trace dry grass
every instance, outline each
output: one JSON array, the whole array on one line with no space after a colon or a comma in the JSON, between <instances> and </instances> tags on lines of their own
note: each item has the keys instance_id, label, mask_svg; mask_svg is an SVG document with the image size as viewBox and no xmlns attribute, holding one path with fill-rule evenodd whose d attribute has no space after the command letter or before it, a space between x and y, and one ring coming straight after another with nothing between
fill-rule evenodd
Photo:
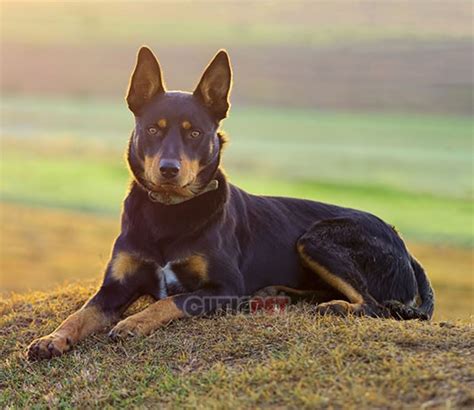
<instances>
[{"instance_id":1,"label":"dry grass","mask_svg":"<svg viewBox=\"0 0 474 410\"><path fill-rule=\"evenodd\" d=\"M100 280L103 268L106 264L114 237L119 231L118 218L114 218L63 210L47 209L0 203L0 280L4 294L9 291L48 290L54 285L87 280ZM410 248L426 268L435 287L437 300L435 314L436 320L457 319L467 320L474 314L473 293L473 251L468 249L416 244L411 244Z\"/></svg>"},{"instance_id":2,"label":"dry grass","mask_svg":"<svg viewBox=\"0 0 474 410\"><path fill-rule=\"evenodd\" d=\"M2 303L0 313L0 353L3 360L0 372L0 407L91 407L108 406L124 408L132 406L155 407L162 405L174 407L233 408L264 406L281 406L293 408L472 408L474 401L473 330L468 324L443 322L431 323L349 318L317 317L308 305L295 306L280 314L233 315L178 321L150 336L116 344L109 341L105 335L95 335L79 345L69 354L48 362L29 363L23 356L24 349L32 339L53 330L60 320L80 306L92 291L91 287L73 285L48 293L36 293L14 296Z\"/></svg>"}]
</instances>

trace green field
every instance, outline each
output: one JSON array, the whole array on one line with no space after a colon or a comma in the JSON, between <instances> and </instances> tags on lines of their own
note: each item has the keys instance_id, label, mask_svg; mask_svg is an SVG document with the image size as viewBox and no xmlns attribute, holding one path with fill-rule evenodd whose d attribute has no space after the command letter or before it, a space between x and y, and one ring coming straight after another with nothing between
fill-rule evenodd
<instances>
[{"instance_id":1,"label":"green field","mask_svg":"<svg viewBox=\"0 0 474 410\"><path fill-rule=\"evenodd\" d=\"M398 227L409 239L468 246L473 244L472 185L472 120L464 117L440 117L412 115L351 114L269 108L242 107L234 109L224 128L231 134L231 143L224 156L224 163L232 182L253 193L304 197L368 210L381 216ZM133 120L122 102L40 98L10 97L3 100L2 113L3 135L1 193L3 199L30 204L77 209L103 213L119 213L121 200L127 188L128 173L122 156Z\"/></svg>"}]
</instances>

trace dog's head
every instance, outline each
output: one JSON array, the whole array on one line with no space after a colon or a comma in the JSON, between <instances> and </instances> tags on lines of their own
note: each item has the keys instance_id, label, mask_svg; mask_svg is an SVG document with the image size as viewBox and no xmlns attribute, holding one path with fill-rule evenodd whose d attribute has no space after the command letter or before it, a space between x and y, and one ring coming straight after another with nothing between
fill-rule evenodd
<instances>
[{"instance_id":1,"label":"dog's head","mask_svg":"<svg viewBox=\"0 0 474 410\"><path fill-rule=\"evenodd\" d=\"M143 46L138 53L136 65L132 74L126 98L129 107L135 117L135 127L129 145L128 159L131 170L137 182L160 202L172 204L189 199L202 192L209 184L218 167L223 140L222 135L218 132L220 123L227 115L230 106L229 97L232 81L232 72L228 55L224 50L219 51L206 68L196 88L193 93L166 90L160 66L157 59L149 48Z\"/></svg>"}]
</instances>

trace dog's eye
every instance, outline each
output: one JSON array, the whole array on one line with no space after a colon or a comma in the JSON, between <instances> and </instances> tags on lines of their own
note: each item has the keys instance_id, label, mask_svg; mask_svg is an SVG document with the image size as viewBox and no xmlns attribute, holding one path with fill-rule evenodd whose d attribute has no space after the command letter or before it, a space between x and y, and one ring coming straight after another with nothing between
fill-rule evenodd
<instances>
[{"instance_id":1,"label":"dog's eye","mask_svg":"<svg viewBox=\"0 0 474 410\"><path fill-rule=\"evenodd\" d=\"M158 128L153 126L151 126L147 128L147 131L149 135L156 135L158 132Z\"/></svg>"},{"instance_id":2,"label":"dog's eye","mask_svg":"<svg viewBox=\"0 0 474 410\"><path fill-rule=\"evenodd\" d=\"M194 130L190 132L189 136L193 139L198 138L201 134L201 132L197 130Z\"/></svg>"}]
</instances>

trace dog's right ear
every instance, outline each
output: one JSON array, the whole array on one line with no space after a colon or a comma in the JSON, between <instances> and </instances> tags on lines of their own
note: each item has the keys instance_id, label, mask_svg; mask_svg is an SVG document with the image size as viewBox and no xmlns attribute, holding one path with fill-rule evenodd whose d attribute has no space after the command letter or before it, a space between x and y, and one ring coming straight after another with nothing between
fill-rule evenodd
<instances>
[{"instance_id":1,"label":"dog's right ear","mask_svg":"<svg viewBox=\"0 0 474 410\"><path fill-rule=\"evenodd\" d=\"M152 99L157 94L165 92L165 87L160 66L153 52L147 46L143 46L138 50L136 65L131 77L127 93L126 99L129 108L136 116L140 113L144 105Z\"/></svg>"}]
</instances>

